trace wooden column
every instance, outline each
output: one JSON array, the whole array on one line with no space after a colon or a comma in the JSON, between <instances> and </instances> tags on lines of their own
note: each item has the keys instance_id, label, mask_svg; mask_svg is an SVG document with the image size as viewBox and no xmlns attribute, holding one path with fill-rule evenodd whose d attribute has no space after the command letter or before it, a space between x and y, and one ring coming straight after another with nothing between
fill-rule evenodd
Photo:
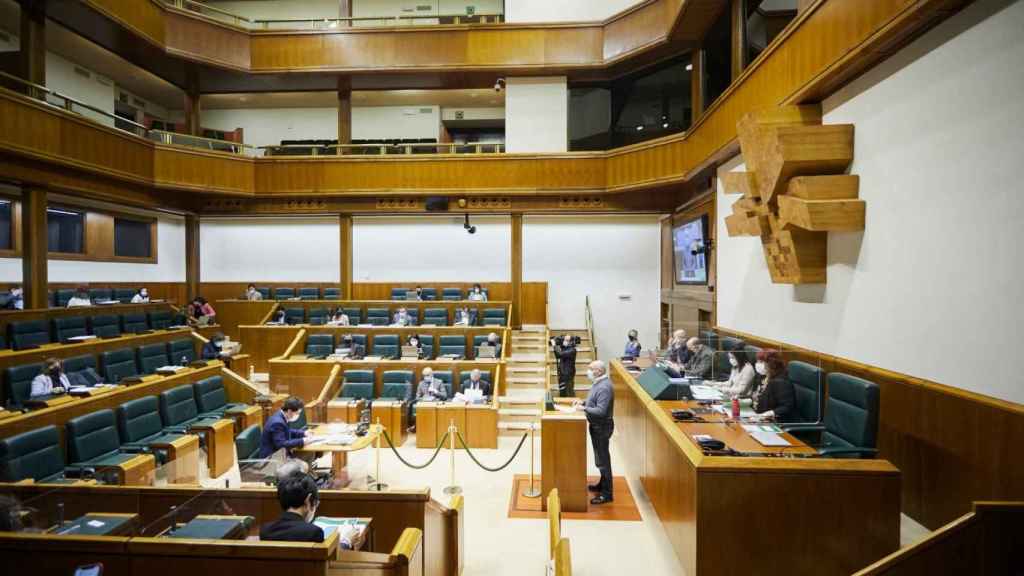
<instances>
[{"instance_id":1,"label":"wooden column","mask_svg":"<svg viewBox=\"0 0 1024 576\"><path fill-rule=\"evenodd\" d=\"M341 299L352 299L352 274L353 270L352 265L353 259L352 236L352 216L349 214L339 214L340 241L340 280Z\"/></svg>"},{"instance_id":2,"label":"wooden column","mask_svg":"<svg viewBox=\"0 0 1024 576\"><path fill-rule=\"evenodd\" d=\"M523 217L522 213L513 213L511 217L511 275L512 297L512 314L508 324L515 329L521 328L522 291L522 235Z\"/></svg>"},{"instance_id":3,"label":"wooden column","mask_svg":"<svg viewBox=\"0 0 1024 576\"><path fill-rule=\"evenodd\" d=\"M199 295L200 285L201 280L200 275L200 219L198 215L192 214L187 214L185 219L186 229L186 290L189 301Z\"/></svg>"},{"instance_id":4,"label":"wooden column","mask_svg":"<svg viewBox=\"0 0 1024 576\"><path fill-rule=\"evenodd\" d=\"M338 82L338 144L351 144L352 138L352 107L351 86L349 77L339 77Z\"/></svg>"},{"instance_id":5,"label":"wooden column","mask_svg":"<svg viewBox=\"0 0 1024 576\"><path fill-rule=\"evenodd\" d=\"M187 133L194 136L202 136L201 119L200 88L198 70L195 66L188 66L186 70L186 83L184 99L185 128Z\"/></svg>"},{"instance_id":6,"label":"wooden column","mask_svg":"<svg viewBox=\"0 0 1024 576\"><path fill-rule=\"evenodd\" d=\"M22 0L20 14L20 38L19 73L24 80L40 85L45 86L46 82L46 35L45 0Z\"/></svg>"},{"instance_id":7,"label":"wooden column","mask_svg":"<svg viewBox=\"0 0 1024 576\"><path fill-rule=\"evenodd\" d=\"M48 247L47 222L47 193L44 189L24 188L22 192L22 217L21 234L24 308L29 309L49 308L49 300L47 291L48 277L47 255Z\"/></svg>"},{"instance_id":8,"label":"wooden column","mask_svg":"<svg viewBox=\"0 0 1024 576\"><path fill-rule=\"evenodd\" d=\"M691 91L692 113L692 123L695 123L699 117L703 114L705 107L705 91L704 87L705 75L704 73L705 53L702 48L696 48L692 51L691 60L692 67L691 74Z\"/></svg>"},{"instance_id":9,"label":"wooden column","mask_svg":"<svg viewBox=\"0 0 1024 576\"><path fill-rule=\"evenodd\" d=\"M746 66L747 53L746 48L746 0L731 0L731 75L733 82L740 76Z\"/></svg>"},{"instance_id":10,"label":"wooden column","mask_svg":"<svg viewBox=\"0 0 1024 576\"><path fill-rule=\"evenodd\" d=\"M351 0L339 0L339 18L350 18L352 15L352 11ZM348 21L344 21L340 23L340 26L349 26L352 24Z\"/></svg>"}]
</instances>

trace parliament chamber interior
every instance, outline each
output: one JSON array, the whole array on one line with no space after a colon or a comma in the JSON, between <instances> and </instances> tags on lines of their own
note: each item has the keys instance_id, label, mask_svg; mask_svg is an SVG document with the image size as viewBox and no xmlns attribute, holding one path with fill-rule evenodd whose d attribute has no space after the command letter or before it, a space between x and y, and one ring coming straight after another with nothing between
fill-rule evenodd
<instances>
[{"instance_id":1,"label":"parliament chamber interior","mask_svg":"<svg viewBox=\"0 0 1024 576\"><path fill-rule=\"evenodd\" d=\"M1016 366L1024 190L1014 168L1024 147L1024 0L0 0L0 552L5 573L62 576L218 574L352 576L840 575L1024 575L1024 386Z\"/></svg>"}]
</instances>

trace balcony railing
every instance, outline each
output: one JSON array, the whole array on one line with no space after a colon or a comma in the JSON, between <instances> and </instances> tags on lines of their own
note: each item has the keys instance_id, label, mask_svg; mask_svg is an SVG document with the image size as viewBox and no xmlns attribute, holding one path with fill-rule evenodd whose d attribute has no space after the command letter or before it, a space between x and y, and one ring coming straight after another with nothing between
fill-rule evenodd
<instances>
[{"instance_id":1,"label":"balcony railing","mask_svg":"<svg viewBox=\"0 0 1024 576\"><path fill-rule=\"evenodd\" d=\"M178 9L197 13L212 19L250 30L332 30L351 27L404 26L416 26L462 24L492 24L504 22L504 14L459 14L383 15L352 17L334 17L327 15L322 18L288 19L256 19L218 8L196 0L163 0L164 3Z\"/></svg>"},{"instance_id":2,"label":"balcony railing","mask_svg":"<svg viewBox=\"0 0 1024 576\"><path fill-rule=\"evenodd\" d=\"M264 156L368 156L428 154L495 154L504 152L504 142L473 142L471 143L409 143L365 144L332 144L328 145L302 144L267 146L260 147Z\"/></svg>"}]
</instances>

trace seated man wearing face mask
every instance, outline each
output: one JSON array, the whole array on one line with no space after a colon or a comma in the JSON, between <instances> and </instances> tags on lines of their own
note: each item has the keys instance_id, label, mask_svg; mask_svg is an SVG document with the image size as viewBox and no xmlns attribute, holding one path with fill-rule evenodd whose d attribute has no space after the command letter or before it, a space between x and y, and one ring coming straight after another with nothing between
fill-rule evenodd
<instances>
[{"instance_id":1,"label":"seated man wearing face mask","mask_svg":"<svg viewBox=\"0 0 1024 576\"><path fill-rule=\"evenodd\" d=\"M56 395L65 393L70 387L70 383L68 377L63 373L59 359L54 358L47 358L44 364L44 370L31 381L31 388L30 397L33 398Z\"/></svg>"},{"instance_id":2,"label":"seated man wearing face mask","mask_svg":"<svg viewBox=\"0 0 1024 576\"><path fill-rule=\"evenodd\" d=\"M415 397L409 402L407 418L411 425L408 430L410 433L415 431L415 412L414 407L417 402L424 401L430 402L435 401L447 401L449 398L449 393L448 386L441 380L434 377L432 368L426 366L422 373L422 379L416 390Z\"/></svg>"},{"instance_id":3,"label":"seated man wearing face mask","mask_svg":"<svg viewBox=\"0 0 1024 576\"><path fill-rule=\"evenodd\" d=\"M667 354L667 360L676 366L677 370L688 362L692 354L687 346L686 331L679 329L674 332L669 344Z\"/></svg>"},{"instance_id":4,"label":"seated man wearing face mask","mask_svg":"<svg viewBox=\"0 0 1024 576\"><path fill-rule=\"evenodd\" d=\"M711 348L700 342L698 338L694 337L687 340L687 347L691 353L691 357L684 367L685 377L690 378L708 379L711 378L714 356L714 352Z\"/></svg>"},{"instance_id":5,"label":"seated man wearing face mask","mask_svg":"<svg viewBox=\"0 0 1024 576\"><path fill-rule=\"evenodd\" d=\"M628 339L625 347L623 356L635 359L640 355L641 345L638 340L638 335L637 330L633 329L628 332Z\"/></svg>"},{"instance_id":6,"label":"seated man wearing face mask","mask_svg":"<svg viewBox=\"0 0 1024 576\"><path fill-rule=\"evenodd\" d=\"M143 303L148 303L150 300L148 290L143 286L133 297L130 302L134 304Z\"/></svg>"},{"instance_id":7,"label":"seated man wearing face mask","mask_svg":"<svg viewBox=\"0 0 1024 576\"><path fill-rule=\"evenodd\" d=\"M407 309L403 307L398 310L395 314L393 318L393 325L398 326L408 326L412 324L411 317L408 313Z\"/></svg>"},{"instance_id":8,"label":"seated man wearing face mask","mask_svg":"<svg viewBox=\"0 0 1024 576\"><path fill-rule=\"evenodd\" d=\"M312 435L307 431L297 430L290 428L289 423L298 420L304 407L304 403L300 398L293 396L285 400L280 410L269 417L262 432L259 451L257 458L262 459L268 458L282 448L289 451L304 446L305 440Z\"/></svg>"},{"instance_id":9,"label":"seated man wearing face mask","mask_svg":"<svg viewBox=\"0 0 1024 576\"><path fill-rule=\"evenodd\" d=\"M314 479L307 474L295 473L279 481L277 488L278 499L283 512L280 518L276 521L261 527L259 540L272 541L306 542L319 543L324 541L323 529L313 523L319 503L319 493ZM360 547L361 532L353 526L341 526L339 530L339 544L341 549L351 550Z\"/></svg>"}]
</instances>

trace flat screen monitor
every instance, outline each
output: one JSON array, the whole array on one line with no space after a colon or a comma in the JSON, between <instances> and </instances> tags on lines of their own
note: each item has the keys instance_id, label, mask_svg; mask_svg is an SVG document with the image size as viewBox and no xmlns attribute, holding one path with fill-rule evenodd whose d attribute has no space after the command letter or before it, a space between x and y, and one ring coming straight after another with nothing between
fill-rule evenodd
<instances>
[{"instance_id":1,"label":"flat screen monitor","mask_svg":"<svg viewBox=\"0 0 1024 576\"><path fill-rule=\"evenodd\" d=\"M708 279L706 258L707 258L706 244L707 236L707 214L674 227L672 231L674 258L674 265L676 284L707 284Z\"/></svg>"}]
</instances>

